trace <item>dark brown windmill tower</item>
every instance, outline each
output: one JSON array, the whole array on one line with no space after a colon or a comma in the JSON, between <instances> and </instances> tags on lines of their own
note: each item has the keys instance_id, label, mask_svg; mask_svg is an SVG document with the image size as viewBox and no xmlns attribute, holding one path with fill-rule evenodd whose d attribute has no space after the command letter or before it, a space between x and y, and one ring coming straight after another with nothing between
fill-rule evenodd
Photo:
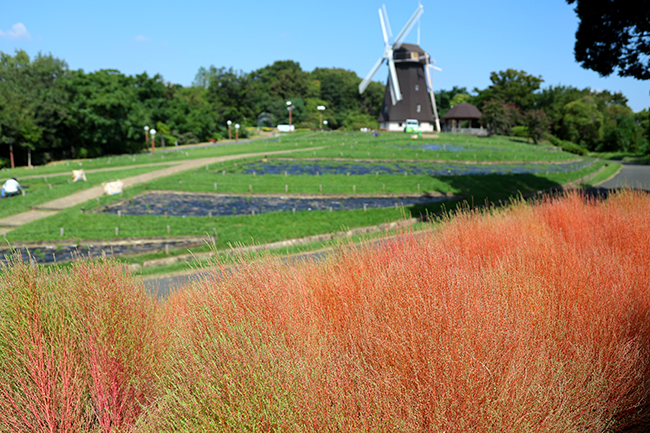
<instances>
[{"instance_id":1,"label":"dark brown windmill tower","mask_svg":"<svg viewBox=\"0 0 650 433\"><path fill-rule=\"evenodd\" d=\"M389 68L389 73L381 112L378 118L381 128L390 131L403 131L406 119L417 119L420 124L420 129L425 132L440 131L440 127L432 84L432 69L441 70L434 66L428 54L417 45L403 43L411 28L419 19L424 10L421 4L391 45L388 40L390 29L385 8L379 9L379 14L385 45L384 54L376 63L364 80L360 83L359 90L362 94L385 60Z\"/></svg>"}]
</instances>

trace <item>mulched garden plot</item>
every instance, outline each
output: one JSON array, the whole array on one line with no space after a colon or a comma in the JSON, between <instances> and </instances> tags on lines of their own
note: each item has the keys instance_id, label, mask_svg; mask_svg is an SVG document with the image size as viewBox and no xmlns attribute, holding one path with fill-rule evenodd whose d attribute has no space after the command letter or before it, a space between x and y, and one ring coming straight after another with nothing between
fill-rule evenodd
<instances>
[{"instance_id":1,"label":"mulched garden plot","mask_svg":"<svg viewBox=\"0 0 650 433\"><path fill-rule=\"evenodd\" d=\"M104 206L98 210L103 213L127 215L182 216L192 216L203 217L211 215L216 216L248 215L275 212L301 212L305 211L350 210L368 208L386 208L396 206L407 206L445 201L450 199L444 196L411 196L389 197L307 197L285 196L244 196L212 194L158 192L149 192L127 200L123 200Z\"/></svg>"},{"instance_id":2,"label":"mulched garden plot","mask_svg":"<svg viewBox=\"0 0 650 433\"><path fill-rule=\"evenodd\" d=\"M593 164L593 159L567 163L551 164L513 164L501 165L479 164L439 163L387 163L381 164L350 162L314 162L310 161L296 162L278 160L263 162L252 162L243 166L242 170L244 174L269 175L323 175L374 175L378 174L387 175L403 175L407 172L416 175L449 176L481 175L496 174L504 175L517 174L537 174L569 172L585 168Z\"/></svg>"},{"instance_id":3,"label":"mulched garden plot","mask_svg":"<svg viewBox=\"0 0 650 433\"><path fill-rule=\"evenodd\" d=\"M82 258L98 258L104 255L108 257L141 254L160 251L167 245L171 249L188 248L203 245L205 241L194 239L184 240L167 239L163 240L139 241L123 241L119 243L110 243L87 244L83 245L71 244L57 246L53 245L42 245L30 248L23 246L12 248L4 247L0 248L0 263L8 263L14 254L19 254L22 261L32 261L39 264L49 264L66 262Z\"/></svg>"}]
</instances>

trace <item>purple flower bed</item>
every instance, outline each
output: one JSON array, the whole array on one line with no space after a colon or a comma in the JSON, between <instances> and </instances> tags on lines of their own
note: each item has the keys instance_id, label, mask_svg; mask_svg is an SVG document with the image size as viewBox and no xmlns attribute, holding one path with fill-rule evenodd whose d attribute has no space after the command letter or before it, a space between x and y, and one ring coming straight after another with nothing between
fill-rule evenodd
<instances>
[{"instance_id":1,"label":"purple flower bed","mask_svg":"<svg viewBox=\"0 0 650 433\"><path fill-rule=\"evenodd\" d=\"M586 168L595 162L592 160L555 164L486 165L476 164L433 163L391 163L379 164L352 162L348 163L342 162L296 162L279 160L264 162L257 162L246 164L242 169L245 174L270 175L280 175L285 173L293 175L374 175L378 173L385 175L402 175L406 172L416 175L445 176L472 176L494 174L500 175L521 174L538 174L568 172Z\"/></svg>"}]
</instances>

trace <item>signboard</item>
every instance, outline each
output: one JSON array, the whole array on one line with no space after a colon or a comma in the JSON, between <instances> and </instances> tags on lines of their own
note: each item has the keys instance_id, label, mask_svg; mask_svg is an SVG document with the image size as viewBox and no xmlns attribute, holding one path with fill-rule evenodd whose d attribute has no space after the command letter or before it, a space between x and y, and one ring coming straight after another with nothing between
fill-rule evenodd
<instances>
[{"instance_id":1,"label":"signboard","mask_svg":"<svg viewBox=\"0 0 650 433\"><path fill-rule=\"evenodd\" d=\"M291 132L295 130L295 125L278 124L277 127L278 131L283 132Z\"/></svg>"}]
</instances>

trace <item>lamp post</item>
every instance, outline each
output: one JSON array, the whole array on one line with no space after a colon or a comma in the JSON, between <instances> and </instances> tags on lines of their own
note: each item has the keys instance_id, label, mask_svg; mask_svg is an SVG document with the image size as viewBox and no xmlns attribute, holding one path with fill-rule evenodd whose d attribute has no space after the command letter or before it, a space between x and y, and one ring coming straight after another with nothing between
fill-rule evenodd
<instances>
[{"instance_id":1,"label":"lamp post","mask_svg":"<svg viewBox=\"0 0 650 433\"><path fill-rule=\"evenodd\" d=\"M229 139L230 141L232 137L231 136L231 127L232 121L230 120L227 121L228 129Z\"/></svg>"},{"instance_id":2,"label":"lamp post","mask_svg":"<svg viewBox=\"0 0 650 433\"><path fill-rule=\"evenodd\" d=\"M292 132L292 113L294 106L293 106L291 101L287 101L286 104L287 104L287 108L289 112L289 123L290 129L289 127L289 132Z\"/></svg>"},{"instance_id":3,"label":"lamp post","mask_svg":"<svg viewBox=\"0 0 650 433\"><path fill-rule=\"evenodd\" d=\"M145 136L145 144L147 144L149 143L149 139L148 134L150 129L149 126L144 126Z\"/></svg>"},{"instance_id":4,"label":"lamp post","mask_svg":"<svg viewBox=\"0 0 650 433\"><path fill-rule=\"evenodd\" d=\"M236 134L236 143L238 143L239 131L240 126L239 124L235 124Z\"/></svg>"},{"instance_id":5,"label":"lamp post","mask_svg":"<svg viewBox=\"0 0 650 433\"><path fill-rule=\"evenodd\" d=\"M320 128L322 132L323 127L322 129L323 122L322 117L322 113L326 108L326 107L322 105L318 105L320 106L317 106L317 110L319 110L320 114Z\"/></svg>"},{"instance_id":6,"label":"lamp post","mask_svg":"<svg viewBox=\"0 0 650 433\"><path fill-rule=\"evenodd\" d=\"M151 145L152 153L156 152L155 151L155 139L156 131L155 129L151 129Z\"/></svg>"},{"instance_id":7,"label":"lamp post","mask_svg":"<svg viewBox=\"0 0 650 433\"><path fill-rule=\"evenodd\" d=\"M327 129L328 121L326 120L324 120L323 123Z\"/></svg>"},{"instance_id":8,"label":"lamp post","mask_svg":"<svg viewBox=\"0 0 650 433\"><path fill-rule=\"evenodd\" d=\"M7 141L9 143L10 153L10 160L11 168L15 168L14 158L13 149L13 143L14 139L12 138L8 138Z\"/></svg>"}]
</instances>

